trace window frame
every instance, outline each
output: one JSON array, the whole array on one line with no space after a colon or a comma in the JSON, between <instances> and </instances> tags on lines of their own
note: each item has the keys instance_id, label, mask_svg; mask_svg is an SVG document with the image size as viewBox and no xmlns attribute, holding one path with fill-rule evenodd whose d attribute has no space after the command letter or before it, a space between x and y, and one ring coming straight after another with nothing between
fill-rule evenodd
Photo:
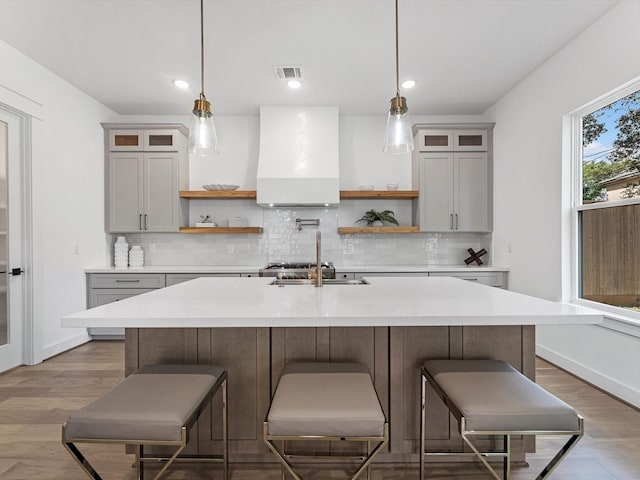
<instances>
[{"instance_id":1,"label":"window frame","mask_svg":"<svg viewBox=\"0 0 640 480\"><path fill-rule=\"evenodd\" d=\"M640 77L639 77L607 93L572 112L566 117L568 121L565 138L569 145L571 164L570 174L571 178L570 199L570 231L569 266L570 270L569 289L569 303L587 307L602 311L605 316L604 322L600 326L635 336L640 338L640 312L634 312L626 309L584 299L579 297L581 280L580 269L581 260L580 241L580 227L579 216L582 211L621 206L640 204L640 197L628 199L587 204L583 204L582 175L583 150L582 141L582 118L635 92L640 90Z\"/></svg>"}]
</instances>

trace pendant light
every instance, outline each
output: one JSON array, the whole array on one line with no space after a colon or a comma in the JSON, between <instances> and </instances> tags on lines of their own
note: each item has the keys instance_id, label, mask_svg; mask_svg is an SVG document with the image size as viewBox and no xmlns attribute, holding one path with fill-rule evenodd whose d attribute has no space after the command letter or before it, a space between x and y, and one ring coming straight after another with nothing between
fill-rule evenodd
<instances>
[{"instance_id":1,"label":"pendant light","mask_svg":"<svg viewBox=\"0 0 640 480\"><path fill-rule=\"evenodd\" d=\"M216 154L220 152L210 103L206 98L204 92L204 8L204 0L200 0L200 13L201 51L201 91L198 99L195 100L188 142L189 146L189 152L197 155L204 156Z\"/></svg>"},{"instance_id":2,"label":"pendant light","mask_svg":"<svg viewBox=\"0 0 640 480\"><path fill-rule=\"evenodd\" d=\"M395 45L396 49L395 53L396 57L396 96L391 99L391 105L389 110L385 135L383 151L387 153L396 154L405 154L411 152L414 148L413 138L411 128L411 122L408 113L408 109L405 97L400 96L399 77L398 16L398 0L395 0L395 29L396 41Z\"/></svg>"}]
</instances>

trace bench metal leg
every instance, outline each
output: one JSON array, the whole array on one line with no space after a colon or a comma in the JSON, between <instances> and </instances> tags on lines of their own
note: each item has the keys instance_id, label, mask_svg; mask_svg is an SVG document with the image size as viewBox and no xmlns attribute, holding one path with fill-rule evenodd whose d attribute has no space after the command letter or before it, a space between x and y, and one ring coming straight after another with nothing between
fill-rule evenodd
<instances>
[{"instance_id":1,"label":"bench metal leg","mask_svg":"<svg viewBox=\"0 0 640 480\"><path fill-rule=\"evenodd\" d=\"M375 455L387 444L387 440L379 442L373 450L369 452L365 460L354 474L352 475L351 480L356 480L362 473L365 469L369 469ZM385 439L388 438L388 434L387 429L389 427L385 423Z\"/></svg>"},{"instance_id":2,"label":"bench metal leg","mask_svg":"<svg viewBox=\"0 0 640 480\"><path fill-rule=\"evenodd\" d=\"M229 480L228 455L228 404L227 381L226 376L224 381L222 384L222 425L223 447L223 470L224 480Z\"/></svg>"},{"instance_id":3,"label":"bench metal leg","mask_svg":"<svg viewBox=\"0 0 640 480\"><path fill-rule=\"evenodd\" d=\"M425 457L425 440L426 418L426 377L423 375L421 375L421 396L420 419L420 471L419 476L420 480L424 480Z\"/></svg>"},{"instance_id":4,"label":"bench metal leg","mask_svg":"<svg viewBox=\"0 0 640 480\"><path fill-rule=\"evenodd\" d=\"M480 452L465 434L463 432L462 437L465 442L473 451L479 459L485 466L496 480L503 480L500 476L496 471L493 466L491 466L485 457L489 456L489 454ZM504 457L503 466L505 474L508 474L510 467L510 463L509 452L505 453L497 453L492 455L494 456L498 455ZM508 440L504 448L509 448L510 442ZM505 476L504 480L509 480L509 476ZM464 420L462 418L462 423Z\"/></svg>"},{"instance_id":5,"label":"bench metal leg","mask_svg":"<svg viewBox=\"0 0 640 480\"><path fill-rule=\"evenodd\" d=\"M144 458L143 445L138 445L135 450L136 477L137 480L142 480L144 476L144 463L142 459Z\"/></svg>"},{"instance_id":6,"label":"bench metal leg","mask_svg":"<svg viewBox=\"0 0 640 480\"><path fill-rule=\"evenodd\" d=\"M503 480L510 480L511 468L511 435L506 434L508 435L504 435L504 451L506 455L503 460Z\"/></svg>"},{"instance_id":7,"label":"bench metal leg","mask_svg":"<svg viewBox=\"0 0 640 480\"><path fill-rule=\"evenodd\" d=\"M92 466L73 443L69 442L63 442L64 445L83 470L91 479L96 480L102 480L102 478L95 470Z\"/></svg>"},{"instance_id":8,"label":"bench metal leg","mask_svg":"<svg viewBox=\"0 0 640 480\"><path fill-rule=\"evenodd\" d=\"M558 465L560 462L578 442L584 434L583 418L581 416L579 419L580 433L573 435L547 465L536 479L537 480L542 480L548 477L551 473Z\"/></svg>"},{"instance_id":9,"label":"bench metal leg","mask_svg":"<svg viewBox=\"0 0 640 480\"><path fill-rule=\"evenodd\" d=\"M315 441L321 440L334 441L359 441L367 443L367 455L361 455L337 456L333 458L347 458L351 459L356 458L362 460L356 471L351 475L350 480L357 480L367 469L367 478L370 480L370 470L373 459L388 443L388 424L385 423L383 437L313 437L287 437L287 440L298 441L302 441L311 439ZM263 427L263 438L266 445L275 455L278 460L281 464L282 472L282 480L284 480L287 472L296 480L302 480L302 477L296 472L294 467L285 451L285 441L277 437L270 437L268 433L269 426L266 420ZM316 457L311 455L301 455L301 457L310 458ZM374 449L370 446L375 442L376 442ZM276 443L280 443L282 447L278 447Z\"/></svg>"},{"instance_id":10,"label":"bench metal leg","mask_svg":"<svg viewBox=\"0 0 640 480\"><path fill-rule=\"evenodd\" d=\"M283 451L276 446L274 442L267 439L268 433L268 426L265 422L264 427L264 436L265 442L268 447L275 455L277 459L281 462L282 468L282 479L285 480L285 469L292 475L295 480L302 480L300 476L296 473L294 468L290 461L286 457ZM284 440L283 442L282 442L284 447Z\"/></svg>"}]
</instances>

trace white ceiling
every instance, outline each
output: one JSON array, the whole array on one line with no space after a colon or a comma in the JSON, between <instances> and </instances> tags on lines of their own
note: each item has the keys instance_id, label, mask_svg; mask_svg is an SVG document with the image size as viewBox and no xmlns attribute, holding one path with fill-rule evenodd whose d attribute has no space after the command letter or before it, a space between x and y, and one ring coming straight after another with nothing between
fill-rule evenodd
<instances>
[{"instance_id":1,"label":"white ceiling","mask_svg":"<svg viewBox=\"0 0 640 480\"><path fill-rule=\"evenodd\" d=\"M257 114L259 105L337 105L345 114L385 114L395 90L394 0L205 0L205 92L217 114ZM0 0L0 38L120 114L186 114L199 93L199 0ZM412 78L419 83L413 90L404 92L412 114L479 114L612 7L619 0L400 0L400 79ZM305 77L302 89L291 91L273 72L274 65L302 65ZM192 83L189 91L179 91L170 82L179 77Z\"/></svg>"}]
</instances>

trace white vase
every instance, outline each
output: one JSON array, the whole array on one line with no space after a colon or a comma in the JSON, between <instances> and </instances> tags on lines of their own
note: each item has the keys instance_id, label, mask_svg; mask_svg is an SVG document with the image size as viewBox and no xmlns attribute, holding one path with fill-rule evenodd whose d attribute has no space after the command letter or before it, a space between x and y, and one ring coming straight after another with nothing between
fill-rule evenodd
<instances>
[{"instance_id":1,"label":"white vase","mask_svg":"<svg viewBox=\"0 0 640 480\"><path fill-rule=\"evenodd\" d=\"M140 245L133 245L129 253L129 267L142 267L144 264L144 253Z\"/></svg>"},{"instance_id":2,"label":"white vase","mask_svg":"<svg viewBox=\"0 0 640 480\"><path fill-rule=\"evenodd\" d=\"M380 227L384 226L384 223L380 220L376 220L370 224L374 227Z\"/></svg>"},{"instance_id":3,"label":"white vase","mask_svg":"<svg viewBox=\"0 0 640 480\"><path fill-rule=\"evenodd\" d=\"M128 244L124 236L119 236L116 241L114 245L114 266L117 268L126 268L128 265Z\"/></svg>"}]
</instances>

